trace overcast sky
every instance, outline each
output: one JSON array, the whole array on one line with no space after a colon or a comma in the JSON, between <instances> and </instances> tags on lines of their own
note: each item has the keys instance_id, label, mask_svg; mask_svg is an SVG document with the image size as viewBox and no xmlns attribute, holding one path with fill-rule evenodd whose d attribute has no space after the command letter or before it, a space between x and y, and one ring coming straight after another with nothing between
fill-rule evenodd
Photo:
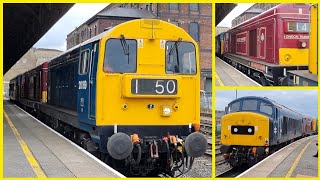
<instances>
[{"instance_id":1,"label":"overcast sky","mask_svg":"<svg viewBox=\"0 0 320 180\"><path fill-rule=\"evenodd\" d=\"M78 27L87 20L93 16L107 6L110 3L89 3L91 4L85 3L77 3L59 20L57 22L38 42L34 45L34 47L41 48L47 48L56 49L64 51L66 50L66 39L67 35L71 32L77 27Z\"/></svg>"},{"instance_id":2,"label":"overcast sky","mask_svg":"<svg viewBox=\"0 0 320 180\"><path fill-rule=\"evenodd\" d=\"M250 7L255 4L253 3L238 3L238 4L223 20L217 25L220 27L231 27L231 23L234 18L238 16L245 11Z\"/></svg>"},{"instance_id":3,"label":"overcast sky","mask_svg":"<svg viewBox=\"0 0 320 180\"><path fill-rule=\"evenodd\" d=\"M318 102L317 104L318 98L318 94L316 90L286 90L288 91L282 90L251 90L247 91L241 90L237 90L238 97L249 96L255 96L266 97L275 101L280 104L284 105L289 108L303 114L308 115L315 117L319 117L317 116ZM216 110L223 110L231 101L235 99L235 90L224 90L222 91L216 91Z\"/></svg>"}]
</instances>

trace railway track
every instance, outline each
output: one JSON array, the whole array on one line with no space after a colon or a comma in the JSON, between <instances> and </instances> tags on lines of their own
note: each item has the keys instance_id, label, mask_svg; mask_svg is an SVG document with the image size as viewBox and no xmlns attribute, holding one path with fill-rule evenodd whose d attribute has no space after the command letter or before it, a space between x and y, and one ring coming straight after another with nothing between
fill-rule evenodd
<instances>
[{"instance_id":1,"label":"railway track","mask_svg":"<svg viewBox=\"0 0 320 180\"><path fill-rule=\"evenodd\" d=\"M218 177L236 177L246 170L247 169L241 168L234 168L230 167L230 168L221 173L215 176Z\"/></svg>"},{"instance_id":2,"label":"railway track","mask_svg":"<svg viewBox=\"0 0 320 180\"><path fill-rule=\"evenodd\" d=\"M207 141L208 145L208 148L206 152L205 151L205 155L210 156L212 156L212 139L210 138L209 137Z\"/></svg>"},{"instance_id":3,"label":"railway track","mask_svg":"<svg viewBox=\"0 0 320 180\"><path fill-rule=\"evenodd\" d=\"M201 114L200 119L200 129L202 133L211 135L212 133L212 114L210 113L201 113L200 116Z\"/></svg>"}]
</instances>

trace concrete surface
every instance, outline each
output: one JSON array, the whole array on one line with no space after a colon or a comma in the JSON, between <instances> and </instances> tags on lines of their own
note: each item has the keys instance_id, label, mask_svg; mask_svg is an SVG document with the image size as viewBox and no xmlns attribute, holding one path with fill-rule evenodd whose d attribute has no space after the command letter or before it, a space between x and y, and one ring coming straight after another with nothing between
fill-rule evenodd
<instances>
[{"instance_id":1,"label":"concrete surface","mask_svg":"<svg viewBox=\"0 0 320 180\"><path fill-rule=\"evenodd\" d=\"M222 82L224 86L260 86L260 85L242 73L228 64L222 60L220 58L216 57L215 66L216 75L219 77L216 77L216 86L222 86L222 84L220 84L218 79L220 79Z\"/></svg>"},{"instance_id":2,"label":"concrete surface","mask_svg":"<svg viewBox=\"0 0 320 180\"><path fill-rule=\"evenodd\" d=\"M317 153L317 148L316 143L318 140L318 136L310 136L299 140L281 149L275 153L259 163L237 177L243 178L244 177L263 177L261 178L270 177L286 177L291 167L294 169L290 177L318 177L318 158L312 156ZM300 159L298 159L298 156L302 151L306 146L306 148L302 155ZM295 169L293 164L296 160L297 165ZM311 143L308 145L309 141Z\"/></svg>"},{"instance_id":3,"label":"concrete surface","mask_svg":"<svg viewBox=\"0 0 320 180\"><path fill-rule=\"evenodd\" d=\"M120 173L105 165L83 151L69 141L53 132L29 115L24 112L8 101L4 101L4 110L8 115L14 125L27 145L44 172L49 177L123 177ZM8 124L6 119L3 120L4 126L4 177L37 177L27 160L21 148L21 147L13 133L11 128Z\"/></svg>"}]
</instances>

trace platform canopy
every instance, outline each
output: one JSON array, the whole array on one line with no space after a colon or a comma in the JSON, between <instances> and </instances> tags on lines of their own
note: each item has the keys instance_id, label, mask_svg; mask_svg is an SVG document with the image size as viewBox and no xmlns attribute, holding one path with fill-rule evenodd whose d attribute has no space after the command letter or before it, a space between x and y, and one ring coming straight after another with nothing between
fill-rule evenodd
<instances>
[{"instance_id":1,"label":"platform canopy","mask_svg":"<svg viewBox=\"0 0 320 180\"><path fill-rule=\"evenodd\" d=\"M4 45L3 67L4 65L3 75L35 44L73 5L74 4L60 3L25 3L27 4L19 3L6 3L2 5L4 10L3 15L3 19L4 23L3 25Z\"/></svg>"},{"instance_id":2,"label":"platform canopy","mask_svg":"<svg viewBox=\"0 0 320 180\"><path fill-rule=\"evenodd\" d=\"M217 26L231 11L235 8L237 4L233 3L216 3L215 6L215 26Z\"/></svg>"}]
</instances>

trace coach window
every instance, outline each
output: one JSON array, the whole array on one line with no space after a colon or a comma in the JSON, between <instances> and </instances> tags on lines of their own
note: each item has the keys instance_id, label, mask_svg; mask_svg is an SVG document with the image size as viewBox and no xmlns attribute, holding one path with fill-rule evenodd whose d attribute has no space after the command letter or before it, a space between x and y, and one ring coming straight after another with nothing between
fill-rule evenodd
<instances>
[{"instance_id":1,"label":"coach window","mask_svg":"<svg viewBox=\"0 0 320 180\"><path fill-rule=\"evenodd\" d=\"M88 70L88 64L90 55L89 50L85 50L81 52L80 65L79 72L80 76L82 74L86 74Z\"/></svg>"},{"instance_id":2,"label":"coach window","mask_svg":"<svg viewBox=\"0 0 320 180\"><path fill-rule=\"evenodd\" d=\"M189 10L192 11L199 11L199 4L197 3L190 3L189 6Z\"/></svg>"},{"instance_id":3,"label":"coach window","mask_svg":"<svg viewBox=\"0 0 320 180\"><path fill-rule=\"evenodd\" d=\"M271 116L272 116L273 112L273 108L271 104L263 102L261 102L260 105L260 112L267 114Z\"/></svg>"},{"instance_id":4,"label":"coach window","mask_svg":"<svg viewBox=\"0 0 320 180\"><path fill-rule=\"evenodd\" d=\"M104 72L121 73L136 72L137 56L137 41L123 38L124 39L109 39L106 44L105 56L104 61L104 69L103 67Z\"/></svg>"},{"instance_id":5,"label":"coach window","mask_svg":"<svg viewBox=\"0 0 320 180\"><path fill-rule=\"evenodd\" d=\"M283 120L283 124L282 133L283 135L287 134L288 122L288 117L285 117L284 115Z\"/></svg>"},{"instance_id":6,"label":"coach window","mask_svg":"<svg viewBox=\"0 0 320 180\"><path fill-rule=\"evenodd\" d=\"M172 10L179 10L179 5L176 3L170 3L169 5L169 9Z\"/></svg>"},{"instance_id":7,"label":"coach window","mask_svg":"<svg viewBox=\"0 0 320 180\"><path fill-rule=\"evenodd\" d=\"M194 40L198 42L199 40L199 24L196 22L191 22L189 25L189 33Z\"/></svg>"},{"instance_id":8,"label":"coach window","mask_svg":"<svg viewBox=\"0 0 320 180\"><path fill-rule=\"evenodd\" d=\"M196 74L196 61L195 48L194 44L189 42L173 41L170 41L166 42L166 73L169 74Z\"/></svg>"},{"instance_id":9,"label":"coach window","mask_svg":"<svg viewBox=\"0 0 320 180\"><path fill-rule=\"evenodd\" d=\"M257 100L243 100L242 109L243 110L256 111L257 109Z\"/></svg>"},{"instance_id":10,"label":"coach window","mask_svg":"<svg viewBox=\"0 0 320 180\"><path fill-rule=\"evenodd\" d=\"M240 101L233 103L230 105L230 111L229 109L230 113L235 112L241 111L240 110Z\"/></svg>"}]
</instances>

